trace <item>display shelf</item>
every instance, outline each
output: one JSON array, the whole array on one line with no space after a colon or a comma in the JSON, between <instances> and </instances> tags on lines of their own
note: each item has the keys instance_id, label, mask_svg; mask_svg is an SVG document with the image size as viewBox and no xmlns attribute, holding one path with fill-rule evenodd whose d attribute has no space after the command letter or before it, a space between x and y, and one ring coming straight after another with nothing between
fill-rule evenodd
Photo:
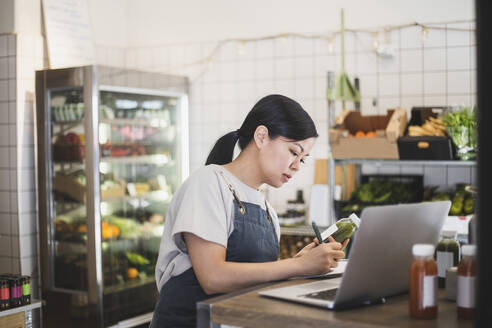
<instances>
[{"instance_id":1,"label":"display shelf","mask_svg":"<svg viewBox=\"0 0 492 328\"><path fill-rule=\"evenodd\" d=\"M82 120L68 121L52 121L52 124L55 125L72 125L77 126L75 125L83 124L84 122L83 118Z\"/></svg>"},{"instance_id":2,"label":"display shelf","mask_svg":"<svg viewBox=\"0 0 492 328\"><path fill-rule=\"evenodd\" d=\"M443 226L443 230L448 229L456 230L460 241L464 240L468 238L468 223L473 215L456 216L452 216L448 215ZM281 226L280 229L281 235L313 236L315 236L312 226L306 224L304 225L295 226L289 227ZM329 227L323 226L318 226L321 232Z\"/></svg>"},{"instance_id":3,"label":"display shelf","mask_svg":"<svg viewBox=\"0 0 492 328\"><path fill-rule=\"evenodd\" d=\"M152 155L131 156L111 157L101 157L101 162L113 164L169 164L174 162L168 158L170 157L165 154L154 154Z\"/></svg>"},{"instance_id":4,"label":"display shelf","mask_svg":"<svg viewBox=\"0 0 492 328\"><path fill-rule=\"evenodd\" d=\"M99 121L101 124L116 125L120 125L127 126L125 125L143 126L154 127L165 128L169 128L172 126L166 120L162 119L155 118L141 119L132 119L117 118L113 119L102 119Z\"/></svg>"},{"instance_id":5,"label":"display shelf","mask_svg":"<svg viewBox=\"0 0 492 328\"><path fill-rule=\"evenodd\" d=\"M0 317L2 317L10 315L17 313L28 311L38 308L41 308L43 301L39 300L33 299L30 304L25 305L9 309L0 311Z\"/></svg>"},{"instance_id":6,"label":"display shelf","mask_svg":"<svg viewBox=\"0 0 492 328\"><path fill-rule=\"evenodd\" d=\"M162 190L155 190L157 191L152 191L144 194L132 196L128 195L126 195L119 197L112 197L102 198L103 203L104 202L118 202L127 201L140 200L142 199L147 200L162 201L168 203L170 202L170 197L166 198L167 199L162 199L161 196L163 196L164 191Z\"/></svg>"},{"instance_id":7,"label":"display shelf","mask_svg":"<svg viewBox=\"0 0 492 328\"><path fill-rule=\"evenodd\" d=\"M140 279L136 279L133 281L127 281L124 283L107 287L104 288L104 295L115 293L120 291L124 291L130 289L145 285L150 284L150 283L155 284L155 278L152 276L148 276L148 277Z\"/></svg>"},{"instance_id":8,"label":"display shelf","mask_svg":"<svg viewBox=\"0 0 492 328\"><path fill-rule=\"evenodd\" d=\"M111 164L173 164L174 162L170 160L168 155L164 154L154 154L150 155L129 156L113 157L101 157L100 162L110 163ZM64 165L85 165L85 159L81 160L67 161L54 161L53 164Z\"/></svg>"},{"instance_id":9,"label":"display shelf","mask_svg":"<svg viewBox=\"0 0 492 328\"><path fill-rule=\"evenodd\" d=\"M366 164L373 165L414 165L437 166L475 166L477 161L448 160L443 161L439 160L396 160L374 159L335 159L334 160L336 164L355 164L362 165Z\"/></svg>"},{"instance_id":10,"label":"display shelf","mask_svg":"<svg viewBox=\"0 0 492 328\"><path fill-rule=\"evenodd\" d=\"M188 78L173 76L171 83L168 76L156 73L138 72L139 78L134 80L135 71L118 69L116 73L129 82L127 87L108 85L115 73L113 68L101 66L85 66L58 70L47 70L36 72L36 112L38 119L38 165L41 275L43 298L55 300L46 304L47 312L57 313L57 317L48 318L46 325L51 327L57 321L69 326L107 327L154 310L157 295L153 270L135 264L141 278L125 282L128 272L120 272L127 260L121 257L122 263L117 261L127 250L156 262L163 228L162 222L173 192L189 174L188 133ZM71 302L61 312L57 302L66 303L67 295L77 298L77 303ZM82 315L89 311L102 320L97 324ZM85 297L95 301L89 305L78 298L80 291L85 291Z\"/></svg>"}]
</instances>

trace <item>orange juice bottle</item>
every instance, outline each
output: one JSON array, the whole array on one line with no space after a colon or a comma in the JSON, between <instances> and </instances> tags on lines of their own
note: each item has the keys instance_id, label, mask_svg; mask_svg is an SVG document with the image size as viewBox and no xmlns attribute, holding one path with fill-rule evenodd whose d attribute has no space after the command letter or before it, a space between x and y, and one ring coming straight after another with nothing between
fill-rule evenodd
<instances>
[{"instance_id":1,"label":"orange juice bottle","mask_svg":"<svg viewBox=\"0 0 492 328\"><path fill-rule=\"evenodd\" d=\"M409 311L411 317L422 319L432 319L436 318L438 309L437 300L437 264L433 258L435 246L434 245L428 244L415 244L412 249L414 259L410 267L410 282L409 286L410 292L410 298Z\"/></svg>"},{"instance_id":2,"label":"orange juice bottle","mask_svg":"<svg viewBox=\"0 0 492 328\"><path fill-rule=\"evenodd\" d=\"M462 259L458 265L457 276L457 292L456 297L458 318L465 319L473 319L475 311L475 287L476 265L475 257L476 251L476 245L462 245Z\"/></svg>"}]
</instances>

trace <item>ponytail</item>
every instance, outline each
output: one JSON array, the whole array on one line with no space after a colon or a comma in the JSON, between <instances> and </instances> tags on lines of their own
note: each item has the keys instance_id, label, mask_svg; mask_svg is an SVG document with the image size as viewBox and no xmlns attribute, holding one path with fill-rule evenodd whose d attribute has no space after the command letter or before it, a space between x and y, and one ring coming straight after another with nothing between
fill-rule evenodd
<instances>
[{"instance_id":1,"label":"ponytail","mask_svg":"<svg viewBox=\"0 0 492 328\"><path fill-rule=\"evenodd\" d=\"M239 138L239 129L228 133L218 139L210 153L206 161L206 165L213 164L223 165L232 162L235 145Z\"/></svg>"},{"instance_id":2,"label":"ponytail","mask_svg":"<svg viewBox=\"0 0 492 328\"><path fill-rule=\"evenodd\" d=\"M259 100L247 115L240 129L229 133L221 137L215 144L206 161L206 165L213 164L223 165L232 162L235 145L237 142L241 151L250 143L254 136L255 131L258 126L263 125L268 128L269 137L273 139L280 136L296 141L304 140L313 137L319 137L314 123L310 116L302 107L299 103L287 97L280 95L269 95Z\"/></svg>"}]
</instances>

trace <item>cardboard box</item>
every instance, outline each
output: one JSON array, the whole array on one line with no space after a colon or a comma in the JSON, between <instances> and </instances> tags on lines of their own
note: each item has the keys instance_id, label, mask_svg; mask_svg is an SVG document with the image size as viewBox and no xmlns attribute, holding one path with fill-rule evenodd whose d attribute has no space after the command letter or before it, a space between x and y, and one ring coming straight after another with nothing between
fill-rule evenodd
<instances>
[{"instance_id":1,"label":"cardboard box","mask_svg":"<svg viewBox=\"0 0 492 328\"><path fill-rule=\"evenodd\" d=\"M333 156L340 159L347 158L388 159L398 159L399 157L397 142L398 137L403 136L407 122L407 114L405 109L393 109L388 111L386 115L372 115L364 116L358 111L344 111L335 121L335 128L330 129L330 145ZM349 137L358 131L362 131L366 133L370 131L376 131L376 137Z\"/></svg>"}]
</instances>

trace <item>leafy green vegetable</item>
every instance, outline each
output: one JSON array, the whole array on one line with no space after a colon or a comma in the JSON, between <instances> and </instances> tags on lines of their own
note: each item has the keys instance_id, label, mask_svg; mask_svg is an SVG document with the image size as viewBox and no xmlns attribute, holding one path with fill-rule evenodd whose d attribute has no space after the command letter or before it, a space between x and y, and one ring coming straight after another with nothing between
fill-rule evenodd
<instances>
[{"instance_id":1,"label":"leafy green vegetable","mask_svg":"<svg viewBox=\"0 0 492 328\"><path fill-rule=\"evenodd\" d=\"M463 107L456 111L451 111L443 115L442 120L446 128L448 134L458 148L458 157L464 160L467 160L476 158L477 138L476 106L472 108L468 107Z\"/></svg>"},{"instance_id":2,"label":"leafy green vegetable","mask_svg":"<svg viewBox=\"0 0 492 328\"><path fill-rule=\"evenodd\" d=\"M141 234L141 224L132 219L114 216L109 216L104 218L108 223L117 226L120 230L121 237L130 239L134 238L138 238Z\"/></svg>"},{"instance_id":3,"label":"leafy green vegetable","mask_svg":"<svg viewBox=\"0 0 492 328\"><path fill-rule=\"evenodd\" d=\"M150 261L144 257L137 253L127 251L125 254L130 263L137 265L145 265L150 263Z\"/></svg>"},{"instance_id":4,"label":"leafy green vegetable","mask_svg":"<svg viewBox=\"0 0 492 328\"><path fill-rule=\"evenodd\" d=\"M375 179L363 184L362 184L352 193L351 198L352 201L357 201L367 203L384 203L388 204L403 203L412 201L418 191L414 183L408 182L403 182L386 179Z\"/></svg>"}]
</instances>

